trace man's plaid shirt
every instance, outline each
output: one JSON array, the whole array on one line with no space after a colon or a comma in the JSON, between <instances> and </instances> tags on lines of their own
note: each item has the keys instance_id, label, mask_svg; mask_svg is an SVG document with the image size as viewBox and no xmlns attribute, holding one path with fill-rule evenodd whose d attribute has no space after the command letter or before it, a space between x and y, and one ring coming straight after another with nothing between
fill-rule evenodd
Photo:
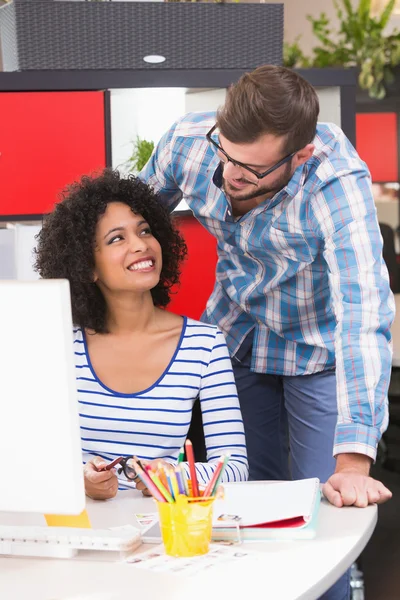
<instances>
[{"instance_id":1,"label":"man's plaid shirt","mask_svg":"<svg viewBox=\"0 0 400 600\"><path fill-rule=\"evenodd\" d=\"M338 414L334 453L358 452L375 458L377 443L388 421L387 392L391 369L390 327L394 316L394 301L389 285L388 273L382 258L382 244L368 169L340 128L332 124L318 124L313 157L296 170L287 186L274 196L240 218L232 216L230 203L221 188L222 176L218 158L207 142L205 135L215 122L215 113L192 113L182 118L164 135L140 176L158 191L163 202L173 209L182 193L194 215L217 238L218 260L215 286L202 319L219 326L225 335L231 355L235 354L248 334L253 331L252 369L257 372L294 376L310 374L336 367Z\"/></svg>"}]
</instances>

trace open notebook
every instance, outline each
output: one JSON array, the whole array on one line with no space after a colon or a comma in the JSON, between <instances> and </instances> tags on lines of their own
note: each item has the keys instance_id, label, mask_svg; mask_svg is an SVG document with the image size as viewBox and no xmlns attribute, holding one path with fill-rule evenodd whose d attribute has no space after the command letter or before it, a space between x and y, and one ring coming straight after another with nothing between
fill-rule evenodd
<instances>
[{"instance_id":1,"label":"open notebook","mask_svg":"<svg viewBox=\"0 0 400 600\"><path fill-rule=\"evenodd\" d=\"M315 537L318 512L320 501L320 481L316 478L302 480L272 483L259 482L224 484L225 495L224 499L215 501L213 513L213 540L224 540L237 539L239 532L241 539L309 539Z\"/></svg>"}]
</instances>

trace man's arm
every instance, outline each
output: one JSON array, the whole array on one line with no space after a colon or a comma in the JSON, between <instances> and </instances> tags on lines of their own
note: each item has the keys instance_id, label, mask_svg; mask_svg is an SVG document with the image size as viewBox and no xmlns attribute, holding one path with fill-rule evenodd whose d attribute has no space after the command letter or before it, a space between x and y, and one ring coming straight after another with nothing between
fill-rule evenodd
<instances>
[{"instance_id":1,"label":"man's arm","mask_svg":"<svg viewBox=\"0 0 400 600\"><path fill-rule=\"evenodd\" d=\"M176 123L163 136L155 148L148 162L139 174L139 178L151 186L158 195L162 203L172 212L182 199L182 193L175 180L173 172L173 156L172 149L173 139Z\"/></svg>"},{"instance_id":2,"label":"man's arm","mask_svg":"<svg viewBox=\"0 0 400 600\"><path fill-rule=\"evenodd\" d=\"M319 226L324 238L324 257L327 264L334 311L337 322L335 341L338 416L333 453L337 460L335 473L324 486L324 492L328 499L337 506L350 505L365 506L369 503L385 501L392 495L382 484L369 477L370 466L376 455L377 445L388 421L387 391L390 379L392 355L390 341L390 328L394 315L394 305L386 267L383 262L381 238L368 175L360 173L347 175L334 181L321 191L330 209L329 216L325 212L324 223L319 218Z\"/></svg>"}]
</instances>

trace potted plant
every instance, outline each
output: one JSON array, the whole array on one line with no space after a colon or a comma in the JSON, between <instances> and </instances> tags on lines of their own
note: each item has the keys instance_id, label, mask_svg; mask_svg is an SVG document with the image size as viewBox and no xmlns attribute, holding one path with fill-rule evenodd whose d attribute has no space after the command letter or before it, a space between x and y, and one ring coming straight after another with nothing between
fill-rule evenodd
<instances>
[{"instance_id":1,"label":"potted plant","mask_svg":"<svg viewBox=\"0 0 400 600\"><path fill-rule=\"evenodd\" d=\"M317 68L336 67L352 67L357 66L359 70L359 87L368 91L370 97L380 99L386 95L386 86L394 81L394 68L400 64L400 34L396 29L388 36L384 32L394 8L396 0L389 0L381 13L373 16L371 10L371 0L359 0L358 6L353 8L352 0L333 0L340 26L338 31L332 31L327 15L323 13L317 18L307 16L312 25L313 32L320 44L313 48L313 53L311 57L306 57L301 50L298 37L292 44L284 44L284 64L291 67Z\"/></svg>"},{"instance_id":2,"label":"potted plant","mask_svg":"<svg viewBox=\"0 0 400 600\"><path fill-rule=\"evenodd\" d=\"M133 147L131 156L127 160L125 164L127 168L128 172L131 172L135 174L139 173L149 160L154 148L154 142L143 139L137 136L135 141L133 143Z\"/></svg>"},{"instance_id":3,"label":"potted plant","mask_svg":"<svg viewBox=\"0 0 400 600\"><path fill-rule=\"evenodd\" d=\"M99 69L103 70L122 69L231 69L250 70L266 62L281 64L283 39L283 4L253 4L190 2L133 2L49 0L14 0L0 8L0 31L3 54L4 71L16 70Z\"/></svg>"}]
</instances>

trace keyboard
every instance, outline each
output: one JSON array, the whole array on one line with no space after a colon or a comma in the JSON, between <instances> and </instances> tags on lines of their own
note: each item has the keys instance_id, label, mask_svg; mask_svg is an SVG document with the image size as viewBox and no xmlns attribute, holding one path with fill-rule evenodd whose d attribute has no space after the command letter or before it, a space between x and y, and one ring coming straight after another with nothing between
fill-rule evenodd
<instances>
[{"instance_id":1,"label":"keyboard","mask_svg":"<svg viewBox=\"0 0 400 600\"><path fill-rule=\"evenodd\" d=\"M129 554L141 544L141 537L140 530L129 526L117 529L98 529L63 527L31 526L8 526L0 525L0 555L13 556L20 556L64 558L71 558L75 556L81 551L99 551L120 552Z\"/></svg>"}]
</instances>

